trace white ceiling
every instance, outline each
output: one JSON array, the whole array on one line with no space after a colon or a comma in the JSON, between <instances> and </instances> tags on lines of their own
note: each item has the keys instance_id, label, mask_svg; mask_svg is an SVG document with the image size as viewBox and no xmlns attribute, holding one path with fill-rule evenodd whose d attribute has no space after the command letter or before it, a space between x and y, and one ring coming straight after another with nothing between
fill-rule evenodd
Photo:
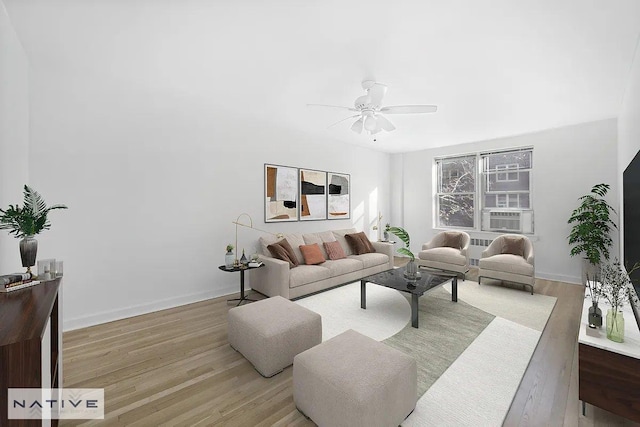
<instances>
[{"instance_id":1,"label":"white ceiling","mask_svg":"<svg viewBox=\"0 0 640 427\"><path fill-rule=\"evenodd\" d=\"M370 1L152 0L2 0L28 55L33 73L94 74L96 82L111 80L127 85L143 85L160 94L188 97L221 107L225 111L254 120L389 152L402 152L520 134L554 127L618 116L640 30L640 0L536 0ZM398 130L380 134L374 144L370 136L358 136L349 130L350 120L327 130L326 126L347 116L341 111L306 108L308 102L351 106L355 98L363 94L360 81L371 77L390 86L383 104L438 104L439 112L430 115L390 116Z\"/></svg>"}]
</instances>

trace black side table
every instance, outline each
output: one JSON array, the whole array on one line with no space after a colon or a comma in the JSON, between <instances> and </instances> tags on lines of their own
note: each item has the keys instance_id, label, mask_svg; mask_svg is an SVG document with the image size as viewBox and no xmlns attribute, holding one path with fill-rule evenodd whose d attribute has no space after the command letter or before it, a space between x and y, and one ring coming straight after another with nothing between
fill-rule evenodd
<instances>
[{"instance_id":1,"label":"black side table","mask_svg":"<svg viewBox=\"0 0 640 427\"><path fill-rule=\"evenodd\" d=\"M232 299L227 300L227 302L234 301L238 301L237 307L244 301L255 301L257 300L250 299L245 296L245 286L244 282L245 272L247 270L255 269L264 267L264 264L259 265L261 266L255 267L243 266L239 267L235 267L231 269L227 269L224 265L220 266L219 265L219 269L226 272L240 272L240 298Z\"/></svg>"}]
</instances>

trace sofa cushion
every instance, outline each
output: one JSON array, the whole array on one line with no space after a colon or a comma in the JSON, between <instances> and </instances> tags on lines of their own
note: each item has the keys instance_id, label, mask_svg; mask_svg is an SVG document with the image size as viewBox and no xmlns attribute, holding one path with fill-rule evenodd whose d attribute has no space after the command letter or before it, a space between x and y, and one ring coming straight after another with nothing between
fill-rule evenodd
<instances>
[{"instance_id":1,"label":"sofa cushion","mask_svg":"<svg viewBox=\"0 0 640 427\"><path fill-rule=\"evenodd\" d=\"M267 248L273 257L289 262L290 268L293 268L299 265L299 262L291 246L286 239L280 241L272 244L267 247Z\"/></svg>"},{"instance_id":2,"label":"sofa cushion","mask_svg":"<svg viewBox=\"0 0 640 427\"><path fill-rule=\"evenodd\" d=\"M509 254L499 254L489 257L480 259L479 266L482 269L498 271L528 276L534 276L534 266L530 264L521 256Z\"/></svg>"},{"instance_id":3,"label":"sofa cushion","mask_svg":"<svg viewBox=\"0 0 640 427\"><path fill-rule=\"evenodd\" d=\"M375 252L375 249L364 232L358 232L360 233L345 234L345 238L353 253L357 255Z\"/></svg>"},{"instance_id":4,"label":"sofa cushion","mask_svg":"<svg viewBox=\"0 0 640 427\"><path fill-rule=\"evenodd\" d=\"M523 237L502 236L502 243L501 254L511 254L523 257L524 255L524 246L525 242Z\"/></svg>"},{"instance_id":5,"label":"sofa cushion","mask_svg":"<svg viewBox=\"0 0 640 427\"><path fill-rule=\"evenodd\" d=\"M360 260L363 264L363 268L367 268L377 266L381 264L385 264L389 262L389 258L387 255L379 253L366 253L368 254L355 255L351 255L347 258L352 259Z\"/></svg>"},{"instance_id":6,"label":"sofa cushion","mask_svg":"<svg viewBox=\"0 0 640 427\"><path fill-rule=\"evenodd\" d=\"M322 253L318 244L314 242L314 244L305 245L301 245L300 249L303 255L305 264L310 265L315 265L323 263L327 260Z\"/></svg>"},{"instance_id":7,"label":"sofa cushion","mask_svg":"<svg viewBox=\"0 0 640 427\"><path fill-rule=\"evenodd\" d=\"M419 252L418 257L420 259L450 264L459 265L463 266L466 265L466 257L462 255L459 249L455 249L451 247L439 247L425 250Z\"/></svg>"},{"instance_id":8,"label":"sofa cushion","mask_svg":"<svg viewBox=\"0 0 640 427\"><path fill-rule=\"evenodd\" d=\"M332 242L325 242L324 244L326 252L328 256L328 259L333 260L337 260L346 258L346 255L342 247L339 242L336 241Z\"/></svg>"},{"instance_id":9,"label":"sofa cushion","mask_svg":"<svg viewBox=\"0 0 640 427\"><path fill-rule=\"evenodd\" d=\"M358 271L364 268L363 262L361 260L350 258L343 258L345 259L332 260L328 260L321 266L328 268L331 272L333 277Z\"/></svg>"},{"instance_id":10,"label":"sofa cushion","mask_svg":"<svg viewBox=\"0 0 640 427\"><path fill-rule=\"evenodd\" d=\"M330 278L332 274L330 269L323 266L313 265L301 265L296 268L290 270L289 275L289 287L292 288L325 279Z\"/></svg>"},{"instance_id":11,"label":"sofa cushion","mask_svg":"<svg viewBox=\"0 0 640 427\"><path fill-rule=\"evenodd\" d=\"M352 229L334 230L332 232L337 241L339 242L347 256L352 255L353 253L345 238L345 234L353 234L357 232L353 227Z\"/></svg>"},{"instance_id":12,"label":"sofa cushion","mask_svg":"<svg viewBox=\"0 0 640 427\"><path fill-rule=\"evenodd\" d=\"M458 249L462 248L463 235L461 233L453 231L455 232L444 232L442 244L443 247L448 247Z\"/></svg>"}]
</instances>

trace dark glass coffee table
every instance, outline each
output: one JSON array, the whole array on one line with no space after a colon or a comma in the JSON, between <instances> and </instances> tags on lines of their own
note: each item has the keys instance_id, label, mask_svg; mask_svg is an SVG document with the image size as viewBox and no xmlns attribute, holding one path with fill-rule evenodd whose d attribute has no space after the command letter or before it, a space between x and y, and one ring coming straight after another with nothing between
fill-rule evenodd
<instances>
[{"instance_id":1,"label":"dark glass coffee table","mask_svg":"<svg viewBox=\"0 0 640 427\"><path fill-rule=\"evenodd\" d=\"M457 303L457 274L445 272L432 272L420 271L421 277L415 280L409 280L404 276L405 268L392 269L365 277L361 281L361 308L366 310L366 284L371 283L405 292L411 294L411 321L413 327L418 328L418 298L424 294L443 285L449 281L452 281L452 301Z\"/></svg>"}]
</instances>

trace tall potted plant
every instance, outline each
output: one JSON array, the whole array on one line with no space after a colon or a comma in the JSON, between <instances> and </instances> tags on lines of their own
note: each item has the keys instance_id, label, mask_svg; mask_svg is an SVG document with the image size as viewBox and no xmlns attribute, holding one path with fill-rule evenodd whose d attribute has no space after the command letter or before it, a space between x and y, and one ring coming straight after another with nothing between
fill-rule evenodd
<instances>
[{"instance_id":1,"label":"tall potted plant","mask_svg":"<svg viewBox=\"0 0 640 427\"><path fill-rule=\"evenodd\" d=\"M49 212L56 209L68 209L65 205L58 204L48 207L40 194L29 186L25 185L23 190L24 196L24 203L23 207L11 205L6 209L0 209L0 230L4 229L9 230L9 234L13 234L16 238L20 239L20 250L22 265L27 268L27 272L30 272L31 266L35 265L37 250L37 241L34 236L51 227L51 225L47 217Z\"/></svg>"},{"instance_id":2,"label":"tall potted plant","mask_svg":"<svg viewBox=\"0 0 640 427\"><path fill-rule=\"evenodd\" d=\"M601 183L593 186L590 193L579 198L581 203L571 214L568 223L573 225L568 237L569 244L573 246L570 253L571 256L583 255L585 259L583 278L588 274L593 277L599 276L598 270L601 263L609 259L609 249L612 244L611 231L617 227L611 216L617 212L608 204L604 198L611 187L607 184Z\"/></svg>"}]
</instances>

